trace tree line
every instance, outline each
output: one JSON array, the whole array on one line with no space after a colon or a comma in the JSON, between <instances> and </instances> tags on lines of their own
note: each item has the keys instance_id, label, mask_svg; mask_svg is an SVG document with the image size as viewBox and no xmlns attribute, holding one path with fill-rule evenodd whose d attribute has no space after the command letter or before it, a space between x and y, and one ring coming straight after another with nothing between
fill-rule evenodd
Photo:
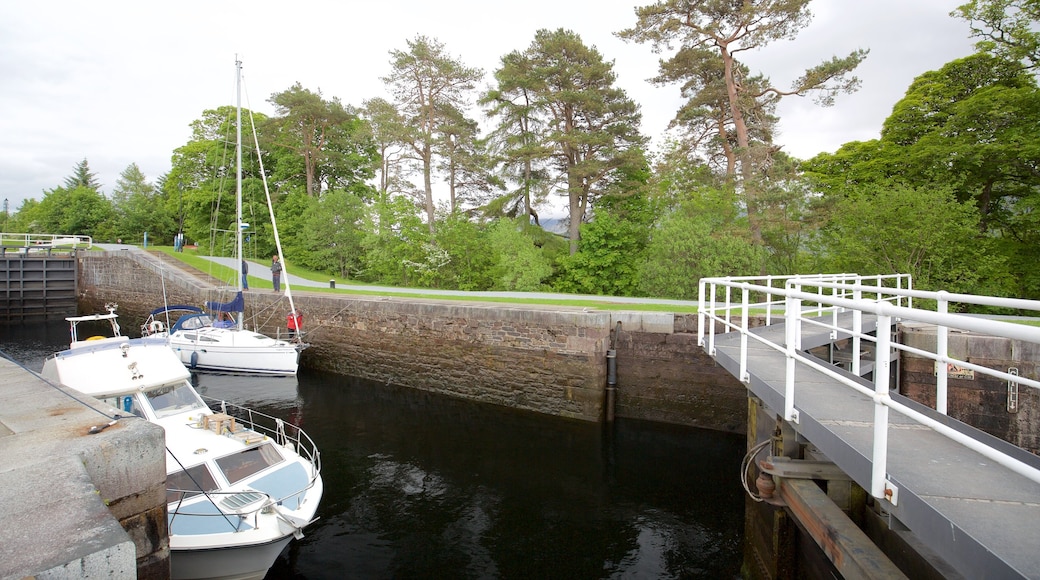
<instances>
[{"instance_id":1,"label":"tree line","mask_svg":"<svg viewBox=\"0 0 1040 580\"><path fill-rule=\"evenodd\" d=\"M505 54L492 74L468 66L434 38L419 35L391 53L385 82L390 98L372 98L355 107L297 84L270 97L274 115L242 111L259 138L243 145L242 195L251 251L263 258L275 250L263 182L269 187L285 255L291 263L354 280L393 285L470 290L550 291L695 299L699 277L817 272L911 273L920 288L1040 299L1040 134L1040 93L1035 79L1040 52L1040 0L971 0L950 14L969 23L978 51L915 78L875 138L799 161L774 143L777 104L786 96L811 96L823 107L860 86L853 72L869 53L861 49L811 66L789 87L779 87L741 62L742 53L793 37L811 21L810 0L735 2L664 0L636 9L633 26L616 34L662 54L654 84L679 87L684 101L671 122L668 142L652 154L639 130L640 108L617 84L612 62L570 30L539 30L528 47ZM65 182L5 218L4 230L92 235L97 240L137 240L147 230L151 243L170 243L179 231L206 253L230 254L235 216L234 108L222 105L193 120L191 139L172 153L171 170L152 183L132 163L106 197L84 159ZM546 231L539 210L556 198L566 207L565 230Z\"/></svg>"}]
</instances>

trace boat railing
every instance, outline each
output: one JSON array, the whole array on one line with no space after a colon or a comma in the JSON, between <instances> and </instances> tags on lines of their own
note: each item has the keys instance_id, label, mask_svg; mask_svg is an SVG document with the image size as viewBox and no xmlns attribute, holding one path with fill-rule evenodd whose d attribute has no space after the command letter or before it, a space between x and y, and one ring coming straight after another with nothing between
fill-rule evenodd
<instances>
[{"instance_id":1,"label":"boat railing","mask_svg":"<svg viewBox=\"0 0 1040 580\"><path fill-rule=\"evenodd\" d=\"M298 426L275 417L254 410L246 407L242 407L225 401L202 396L205 402L213 409L219 408L221 413L234 417L238 424L243 427L271 438L279 444L284 446L289 445L302 457L312 464L312 482L321 472L320 451L307 433Z\"/></svg>"}]
</instances>

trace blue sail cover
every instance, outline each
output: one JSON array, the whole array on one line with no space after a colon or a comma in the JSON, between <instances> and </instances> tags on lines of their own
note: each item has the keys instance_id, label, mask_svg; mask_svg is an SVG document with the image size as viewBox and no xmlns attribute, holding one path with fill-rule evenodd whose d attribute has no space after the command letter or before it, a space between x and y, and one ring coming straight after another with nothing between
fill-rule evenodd
<instances>
[{"instance_id":1,"label":"blue sail cover","mask_svg":"<svg viewBox=\"0 0 1040 580\"><path fill-rule=\"evenodd\" d=\"M244 312L244 300L242 292L238 292L236 296L232 301L225 303L206 301L206 307L209 310L219 312Z\"/></svg>"}]
</instances>

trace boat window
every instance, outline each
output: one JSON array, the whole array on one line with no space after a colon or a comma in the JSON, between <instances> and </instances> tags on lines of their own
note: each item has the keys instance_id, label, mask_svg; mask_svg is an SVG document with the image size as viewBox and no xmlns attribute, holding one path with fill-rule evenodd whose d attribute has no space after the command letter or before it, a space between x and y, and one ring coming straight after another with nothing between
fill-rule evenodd
<instances>
[{"instance_id":1,"label":"boat window","mask_svg":"<svg viewBox=\"0 0 1040 580\"><path fill-rule=\"evenodd\" d=\"M103 403L109 405L122 413L131 413L139 417L146 418L137 401L136 397L129 395L119 395L100 398Z\"/></svg>"},{"instance_id":2,"label":"boat window","mask_svg":"<svg viewBox=\"0 0 1040 580\"><path fill-rule=\"evenodd\" d=\"M218 487L212 474L207 468L205 464L200 464L183 471L167 474L167 503L171 503L186 499L197 495L203 491L209 492L216 491Z\"/></svg>"},{"instance_id":3,"label":"boat window","mask_svg":"<svg viewBox=\"0 0 1040 580\"><path fill-rule=\"evenodd\" d=\"M273 445L266 443L257 447L217 459L216 462L230 484L234 484L266 468L281 462L283 459L277 450Z\"/></svg>"},{"instance_id":4,"label":"boat window","mask_svg":"<svg viewBox=\"0 0 1040 580\"><path fill-rule=\"evenodd\" d=\"M202 409L208 408L190 386L185 383L163 387L148 391L147 395L157 418L161 418L189 410Z\"/></svg>"}]
</instances>

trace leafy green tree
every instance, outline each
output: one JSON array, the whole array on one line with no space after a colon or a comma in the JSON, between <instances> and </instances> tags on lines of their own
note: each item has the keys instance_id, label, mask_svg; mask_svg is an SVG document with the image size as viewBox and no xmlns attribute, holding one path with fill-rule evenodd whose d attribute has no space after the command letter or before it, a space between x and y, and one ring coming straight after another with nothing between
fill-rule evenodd
<instances>
[{"instance_id":1,"label":"leafy green tree","mask_svg":"<svg viewBox=\"0 0 1040 580\"><path fill-rule=\"evenodd\" d=\"M645 260L641 263L638 273L638 293L647 296L696 301L698 294L698 280L704 277L735 276L760 271L765 260L765 250L752 242L746 230L720 224L717 217L702 210L717 192L708 189L703 197L694 195L680 202L664 214L650 234Z\"/></svg>"},{"instance_id":2,"label":"leafy green tree","mask_svg":"<svg viewBox=\"0 0 1040 580\"><path fill-rule=\"evenodd\" d=\"M423 223L412 200L404 196L393 196L386 200L377 201L374 208L379 227L369 226L367 235L364 240L364 269L359 276L360 280L406 287L416 285L419 277L415 269L407 264L422 264L428 262L424 249L430 242L429 230Z\"/></svg>"},{"instance_id":3,"label":"leafy green tree","mask_svg":"<svg viewBox=\"0 0 1040 580\"><path fill-rule=\"evenodd\" d=\"M439 224L431 243L424 245L425 261L412 263L420 275L417 281L421 286L465 290L488 290L493 284L491 272L494 256L488 242L486 230L480 226L470 221L462 214L454 212L449 214Z\"/></svg>"},{"instance_id":4,"label":"leafy green tree","mask_svg":"<svg viewBox=\"0 0 1040 580\"><path fill-rule=\"evenodd\" d=\"M1005 295L1011 287L1005 259L993 251L993 240L979 232L979 215L971 201L959 202L951 192L933 185L923 188L885 186L868 186L850 192L836 204L825 227L821 230L819 254L824 258L829 271L846 271L864 274L909 273L914 277L914 287L963 293Z\"/></svg>"},{"instance_id":5,"label":"leafy green tree","mask_svg":"<svg viewBox=\"0 0 1040 580\"><path fill-rule=\"evenodd\" d=\"M236 157L234 148L236 107L224 106L204 111L201 118L192 122L192 136L189 142L174 151L171 162L171 170L164 180L164 192L168 205L173 203L174 196L184 220L184 232L188 239L217 254L231 254L234 247L236 212ZM242 187L244 220L254 226L253 243L265 253L273 247L266 201L257 152L253 140L244 137L252 131L247 129L243 132ZM264 115L242 110L243 125L252 121L261 127L267 119ZM273 164L268 160L264 162L265 169Z\"/></svg>"},{"instance_id":6,"label":"leafy green tree","mask_svg":"<svg viewBox=\"0 0 1040 580\"><path fill-rule=\"evenodd\" d=\"M363 266L363 243L366 233L367 209L360 197L344 191L335 190L324 193L320 201L312 201L303 215L303 223L307 225L299 232L302 244L301 264L310 268L344 277L356 277Z\"/></svg>"},{"instance_id":7,"label":"leafy green tree","mask_svg":"<svg viewBox=\"0 0 1040 580\"><path fill-rule=\"evenodd\" d=\"M377 155L376 146L356 111L343 105L336 97L326 101L319 92L313 92L296 83L287 90L273 94L269 100L276 108L276 114L263 125L264 142L271 144L272 150L281 149L290 154L273 154L275 164L272 170L275 183L302 181L307 195L314 196L332 189L350 190L357 194L369 195L371 190L360 185L374 176Z\"/></svg>"},{"instance_id":8,"label":"leafy green tree","mask_svg":"<svg viewBox=\"0 0 1040 580\"><path fill-rule=\"evenodd\" d=\"M33 210L31 217L35 233L65 234L74 235L88 235L100 240L112 239L112 232L108 229L113 213L111 202L95 189L83 186L79 186L72 189L61 187L46 192L40 202Z\"/></svg>"},{"instance_id":9,"label":"leafy green tree","mask_svg":"<svg viewBox=\"0 0 1040 580\"><path fill-rule=\"evenodd\" d=\"M1040 32L1037 25L1040 20L1040 0L971 0L951 13L970 22L973 37L980 38L976 46L981 51L991 53L1011 61L1023 62L1028 69L1035 70L1040 64Z\"/></svg>"},{"instance_id":10,"label":"leafy green tree","mask_svg":"<svg viewBox=\"0 0 1040 580\"><path fill-rule=\"evenodd\" d=\"M362 114L368 123L367 127L371 134L371 138L375 145L380 164L376 174L377 180L376 188L379 201L386 202L391 195L409 195L414 188L407 179L411 174L411 168L406 162L407 152L404 145L410 134L406 121L394 105L382 98L373 98L364 102Z\"/></svg>"},{"instance_id":11,"label":"leafy green tree","mask_svg":"<svg viewBox=\"0 0 1040 580\"><path fill-rule=\"evenodd\" d=\"M722 130L732 124L740 185L748 213L750 232L755 243L762 243L761 191L754 179L757 172L770 166L774 149L769 141L755 144L748 119L765 118L779 99L786 96L814 94L819 104L829 106L837 94L854 91L860 82L850 74L866 56L867 50L857 50L842 58L835 57L809 69L787 90L776 88L759 76L750 83L737 58L739 53L761 48L777 40L791 39L810 22L809 0L769 0L762 2L734 2L723 0L664 0L636 9L637 21L636 26L618 33L624 39L650 43L656 51L672 50L673 44L680 47L671 58L661 61L661 80L680 78L701 83L684 86L686 92L704 92L701 102L718 105L721 85L715 81L720 62L728 110L726 116L716 113L720 142L725 144L731 137Z\"/></svg>"},{"instance_id":12,"label":"leafy green tree","mask_svg":"<svg viewBox=\"0 0 1040 580\"><path fill-rule=\"evenodd\" d=\"M959 202L970 202L979 214L978 228L996 244L991 248L1005 256L1020 285L1017 296L1040 296L1040 281L1029 264L1040 258L1040 246L1034 214L1040 198L1040 141L1034 128L1040 125L1040 92L1033 77L1015 63L984 53L953 61L917 78L886 120L879 140L847 144L833 154L822 154L806 163L806 172L816 189L824 194L820 208L826 208L851 193L885 184L916 189L939 187L951 191Z\"/></svg>"},{"instance_id":13,"label":"leafy green tree","mask_svg":"<svg viewBox=\"0 0 1040 580\"><path fill-rule=\"evenodd\" d=\"M172 243L173 236L176 232L177 224L175 217L167 212L167 206L163 204L155 187L148 182L146 177L135 163L131 163L120 175L112 192L111 198L114 212L112 230L117 238L136 239L144 232L148 232L150 241Z\"/></svg>"},{"instance_id":14,"label":"leafy green tree","mask_svg":"<svg viewBox=\"0 0 1040 580\"><path fill-rule=\"evenodd\" d=\"M409 131L399 136L411 151L412 159L419 165L422 176L422 198L430 234L434 233L436 219L432 177L435 167L435 156L444 155L438 135L444 125L455 122L453 111L464 110L468 104L467 94L484 75L480 69L468 67L447 53L444 44L421 35L408 42L408 51L391 50L391 73L382 79L392 92L397 110Z\"/></svg>"},{"instance_id":15,"label":"leafy green tree","mask_svg":"<svg viewBox=\"0 0 1040 580\"><path fill-rule=\"evenodd\" d=\"M473 206L486 202L493 192L503 187L502 181L490 171L492 164L486 141L479 138L479 127L475 121L466 117L462 111L454 110L445 114L445 122L439 126L440 146L443 156L438 168L443 173L448 184L449 200L449 212L453 214L462 210L463 203Z\"/></svg>"},{"instance_id":16,"label":"leafy green tree","mask_svg":"<svg viewBox=\"0 0 1040 580\"><path fill-rule=\"evenodd\" d=\"M529 234L532 228L525 218L519 219L500 219L493 222L488 229L488 243L493 255L493 263L490 269L490 275L492 279L492 289L507 291L525 291L529 292L546 290L545 282L553 273L552 259L548 252L543 251L537 244L536 239Z\"/></svg>"},{"instance_id":17,"label":"leafy green tree","mask_svg":"<svg viewBox=\"0 0 1040 580\"><path fill-rule=\"evenodd\" d=\"M647 195L648 170L630 172L616 189L617 193L603 196L599 199L592 218L582 225L578 252L565 257L559 261L560 268L553 282L554 289L566 292L613 296L627 296L637 293L639 266L645 258L645 251L654 217L654 211Z\"/></svg>"}]
</instances>

